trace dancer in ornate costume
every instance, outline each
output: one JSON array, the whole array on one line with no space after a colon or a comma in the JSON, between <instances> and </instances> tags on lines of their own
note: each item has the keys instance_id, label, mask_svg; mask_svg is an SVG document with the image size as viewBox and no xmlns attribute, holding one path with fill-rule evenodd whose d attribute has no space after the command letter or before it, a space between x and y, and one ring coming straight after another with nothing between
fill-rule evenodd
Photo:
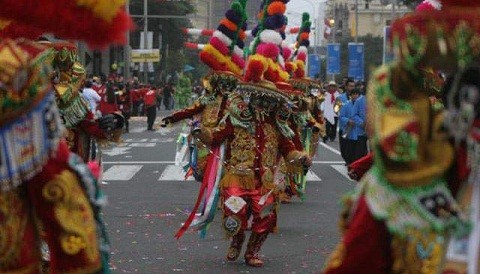
<instances>
[{"instance_id":1,"label":"dancer in ornate costume","mask_svg":"<svg viewBox=\"0 0 480 274\"><path fill-rule=\"evenodd\" d=\"M478 51L477 21L478 14L467 12L472 4L460 1L444 1L442 11L432 10L420 10L394 22L392 29L394 44L399 61L381 68L373 75L367 96L369 101L368 126L374 152L373 166L362 178L358 187L346 201L347 209L342 217L344 234L341 242L331 256L326 266L325 273L438 273L442 270L443 255L448 237L465 235L469 230L469 224L451 193L446 174L453 162L455 151L442 130L443 118L442 113L432 107L428 94L425 90L421 69L428 67L453 71L469 63L473 52ZM468 51L469 46L476 48Z\"/></svg>"},{"instance_id":2,"label":"dancer in ornate costume","mask_svg":"<svg viewBox=\"0 0 480 274\"><path fill-rule=\"evenodd\" d=\"M320 135L326 137L325 124L320 106L323 98L319 93L322 84L305 76L305 64L308 52L310 28L311 24L308 13L304 13L302 19L302 23L295 46L294 52L291 57L285 59L290 59L286 64L286 69L291 75L289 82L296 90L301 92L297 95L293 95L292 99L297 107L293 109L289 121L290 126L295 133L294 141L297 149L306 151L312 158L315 155ZM287 184L285 192L281 193L280 197L283 202L289 202L292 194L296 194L303 199L305 194L306 178L305 170L299 169L287 164ZM290 49L283 49L283 53L285 57L285 51Z\"/></svg>"},{"instance_id":3,"label":"dancer in ornate costume","mask_svg":"<svg viewBox=\"0 0 480 274\"><path fill-rule=\"evenodd\" d=\"M200 115L199 121L194 121L194 128L198 127L198 123L205 127L216 127L223 116L225 109L226 98L235 88L242 75L245 64L243 54L247 16L245 10L247 0L234 1L217 28L209 42L200 53L200 59L213 70L206 76L204 82L205 93L189 107L178 111L162 119L164 127L169 124L175 123L189 118L193 119L195 115ZM198 141L191 149L191 154L190 167L194 176L198 181L202 181L203 175L205 171L207 159L210 152L211 148Z\"/></svg>"},{"instance_id":4,"label":"dancer in ornate costume","mask_svg":"<svg viewBox=\"0 0 480 274\"><path fill-rule=\"evenodd\" d=\"M121 39L131 23L121 7L111 7L112 1L97 1L96 5L108 5L108 16L103 18L101 11L90 5L78 5L72 1L0 1L1 6L0 17L8 20L3 29L0 45L0 102L1 106L0 133L1 146L0 155L0 209L2 217L0 221L0 272L17 273L37 273L41 272L40 237L47 243L51 258L49 269L50 273L108 273L108 242L100 216L100 209L104 199L98 188L97 180L80 158L69 151L66 143L62 140L63 128L61 117L56 105L50 77L52 72L51 62L53 61L51 49L26 39L10 40L7 36L36 38L45 32L60 36L64 34L72 38L84 39L92 45L105 45L110 42L101 39ZM90 33L81 30L90 23L96 24L96 30L110 32L104 36L91 37ZM89 23L80 24L77 16L86 19Z\"/></svg>"},{"instance_id":5,"label":"dancer in ornate costume","mask_svg":"<svg viewBox=\"0 0 480 274\"><path fill-rule=\"evenodd\" d=\"M264 262L259 256L259 252L269 233L276 231L278 192L276 181L280 157L283 156L288 162L307 168L311 165L311 158L306 153L296 150L292 140L293 132L287 125L291 104L288 94L294 89L284 81L289 79L284 67L284 61L279 49L283 40L278 30L284 26L286 1L263 1L259 24L253 31L255 38L252 43L252 54L247 63L245 81L237 84L236 92L231 94L227 102L227 113L223 122L216 128L203 127L194 135L209 144L218 145L226 140L225 150L224 175L221 180L220 186L224 211L223 225L228 236L233 238L227 254L227 260L234 261L239 257L244 240L249 216L253 217L252 231L244 257L248 265L258 267L263 266Z\"/></svg>"}]
</instances>

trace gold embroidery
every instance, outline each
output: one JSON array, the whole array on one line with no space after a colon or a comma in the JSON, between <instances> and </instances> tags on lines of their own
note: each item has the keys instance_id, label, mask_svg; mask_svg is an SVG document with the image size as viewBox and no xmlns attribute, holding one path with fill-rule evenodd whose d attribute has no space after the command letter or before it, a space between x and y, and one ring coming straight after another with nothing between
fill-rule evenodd
<instances>
[{"instance_id":1,"label":"gold embroidery","mask_svg":"<svg viewBox=\"0 0 480 274\"><path fill-rule=\"evenodd\" d=\"M396 236L393 237L391 246L394 263L393 261L392 273L413 274L431 274L438 273L440 269L442 259L443 249L444 237L434 232L425 232L423 233L412 229L406 233L407 237L403 238Z\"/></svg>"},{"instance_id":2,"label":"gold embroidery","mask_svg":"<svg viewBox=\"0 0 480 274\"><path fill-rule=\"evenodd\" d=\"M88 201L79 185L77 177L71 172L67 170L56 176L52 181L46 184L43 189L43 197L48 201L54 204L54 214L56 219L64 230L60 238L62 248L65 253L69 255L75 255L84 250L86 254L87 259L92 262L97 261L99 257L95 227L95 223L92 210Z\"/></svg>"},{"instance_id":3,"label":"gold embroidery","mask_svg":"<svg viewBox=\"0 0 480 274\"><path fill-rule=\"evenodd\" d=\"M235 166L239 164L243 164L249 168L253 168L254 164L256 144L254 139L252 135L244 129L237 128L235 131L235 137L232 141L230 145L231 149L230 165Z\"/></svg>"},{"instance_id":4,"label":"gold embroidery","mask_svg":"<svg viewBox=\"0 0 480 274\"><path fill-rule=\"evenodd\" d=\"M206 105L204 110L202 114L201 122L203 126L210 127L215 127L217 124L221 115L219 112L220 110L222 100L222 96L217 96L214 102Z\"/></svg>"},{"instance_id":5,"label":"gold embroidery","mask_svg":"<svg viewBox=\"0 0 480 274\"><path fill-rule=\"evenodd\" d=\"M265 124L263 130L264 130L265 138L265 146L263 151L262 152L262 166L265 167L270 168L276 165L277 160L278 146L278 137L277 133L273 127L269 124ZM273 181L273 174L271 180Z\"/></svg>"},{"instance_id":6,"label":"gold embroidery","mask_svg":"<svg viewBox=\"0 0 480 274\"><path fill-rule=\"evenodd\" d=\"M18 191L10 191L5 193L0 192L0 269L4 269L19 259L22 243L22 237L26 228L28 214L26 210L24 202L20 199Z\"/></svg>"},{"instance_id":7,"label":"gold embroidery","mask_svg":"<svg viewBox=\"0 0 480 274\"><path fill-rule=\"evenodd\" d=\"M330 255L327 261L326 266L324 270L325 273L329 270L338 268L343 262L345 258L346 254L346 250L345 245L341 241L336 247L334 251Z\"/></svg>"}]
</instances>

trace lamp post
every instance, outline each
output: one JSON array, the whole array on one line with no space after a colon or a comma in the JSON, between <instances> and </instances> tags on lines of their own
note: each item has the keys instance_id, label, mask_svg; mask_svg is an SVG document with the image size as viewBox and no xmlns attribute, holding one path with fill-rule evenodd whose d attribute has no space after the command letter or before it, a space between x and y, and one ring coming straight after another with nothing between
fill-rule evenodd
<instances>
[{"instance_id":1,"label":"lamp post","mask_svg":"<svg viewBox=\"0 0 480 274\"><path fill-rule=\"evenodd\" d=\"M148 1L146 0L144 0L144 43L144 48L147 49L148 39ZM144 78L145 84L148 84L148 64L146 61L144 64L143 70L144 68Z\"/></svg>"},{"instance_id":2,"label":"lamp post","mask_svg":"<svg viewBox=\"0 0 480 274\"><path fill-rule=\"evenodd\" d=\"M124 48L124 80L127 81L129 80L130 76L130 32L131 31L127 30L127 36L126 34L127 40L127 42ZM129 14L129 0L127 0L125 5L126 13Z\"/></svg>"}]
</instances>

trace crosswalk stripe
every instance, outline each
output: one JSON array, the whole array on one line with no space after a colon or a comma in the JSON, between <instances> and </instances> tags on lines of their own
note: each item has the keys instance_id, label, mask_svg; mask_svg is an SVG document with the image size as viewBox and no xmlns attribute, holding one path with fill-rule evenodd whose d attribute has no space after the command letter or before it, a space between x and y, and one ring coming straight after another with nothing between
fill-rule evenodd
<instances>
[{"instance_id":1,"label":"crosswalk stripe","mask_svg":"<svg viewBox=\"0 0 480 274\"><path fill-rule=\"evenodd\" d=\"M312 170L309 170L306 176L307 181L322 181L322 179L315 174Z\"/></svg>"},{"instance_id":2,"label":"crosswalk stripe","mask_svg":"<svg viewBox=\"0 0 480 274\"><path fill-rule=\"evenodd\" d=\"M126 181L130 180L134 175L140 171L143 166L144 165L113 165L113 166L103 173L103 180L108 181Z\"/></svg>"},{"instance_id":3,"label":"crosswalk stripe","mask_svg":"<svg viewBox=\"0 0 480 274\"><path fill-rule=\"evenodd\" d=\"M156 145L156 143L132 143L131 142L130 147L155 147Z\"/></svg>"},{"instance_id":4,"label":"crosswalk stripe","mask_svg":"<svg viewBox=\"0 0 480 274\"><path fill-rule=\"evenodd\" d=\"M344 165L332 165L330 166L342 175L348 180L353 182L348 175L348 170L346 166Z\"/></svg>"},{"instance_id":5,"label":"crosswalk stripe","mask_svg":"<svg viewBox=\"0 0 480 274\"><path fill-rule=\"evenodd\" d=\"M185 181L185 176L186 172L184 171L182 166L170 165L168 165L163 172L158 181ZM195 180L191 176L186 180L191 181Z\"/></svg>"}]
</instances>

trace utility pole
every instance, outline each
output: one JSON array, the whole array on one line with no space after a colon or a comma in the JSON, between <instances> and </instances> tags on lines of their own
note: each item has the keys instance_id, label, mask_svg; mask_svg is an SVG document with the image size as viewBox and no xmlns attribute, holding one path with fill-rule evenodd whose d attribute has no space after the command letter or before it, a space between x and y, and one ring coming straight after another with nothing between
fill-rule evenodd
<instances>
[{"instance_id":1,"label":"utility pole","mask_svg":"<svg viewBox=\"0 0 480 274\"><path fill-rule=\"evenodd\" d=\"M355 43L358 43L358 33L359 21L358 23L359 19L358 6L358 0L355 0Z\"/></svg>"},{"instance_id":2,"label":"utility pole","mask_svg":"<svg viewBox=\"0 0 480 274\"><path fill-rule=\"evenodd\" d=\"M130 31L127 31L126 38L127 36L127 42L124 48L124 81L128 81L130 78ZM129 14L129 0L127 0L125 5L126 13Z\"/></svg>"},{"instance_id":3,"label":"utility pole","mask_svg":"<svg viewBox=\"0 0 480 274\"><path fill-rule=\"evenodd\" d=\"M391 24L389 25L392 25L394 20L396 16L396 12L395 7L397 1L395 0L391 0L392 7L391 16Z\"/></svg>"},{"instance_id":4,"label":"utility pole","mask_svg":"<svg viewBox=\"0 0 480 274\"><path fill-rule=\"evenodd\" d=\"M147 49L148 41L148 0L144 0L144 49ZM146 61L144 64L143 70L144 68L144 83L147 84L148 82L148 64Z\"/></svg>"}]
</instances>

